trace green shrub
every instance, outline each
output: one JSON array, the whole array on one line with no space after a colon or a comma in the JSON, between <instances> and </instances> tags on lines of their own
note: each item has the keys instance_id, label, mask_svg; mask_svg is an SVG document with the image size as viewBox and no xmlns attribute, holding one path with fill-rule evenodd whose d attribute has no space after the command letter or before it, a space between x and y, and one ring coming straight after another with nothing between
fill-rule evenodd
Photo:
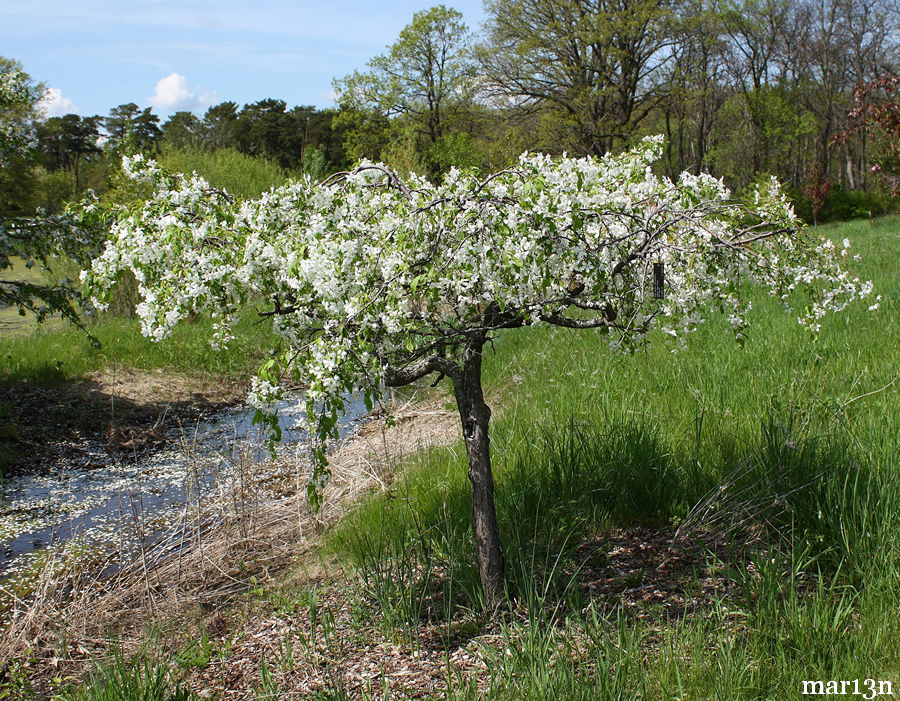
<instances>
[{"instance_id":1,"label":"green shrub","mask_svg":"<svg viewBox=\"0 0 900 701\"><path fill-rule=\"evenodd\" d=\"M900 207L900 200L881 190L864 191L846 188L840 184L831 188L826 197L824 203L815 220L819 224L864 218L865 219L883 216L897 212ZM802 219L810 224L814 221L812 205L801 189L790 189L788 193L794 204L795 210Z\"/></svg>"},{"instance_id":2,"label":"green shrub","mask_svg":"<svg viewBox=\"0 0 900 701\"><path fill-rule=\"evenodd\" d=\"M245 155L231 148L212 151L196 149L177 149L169 151L159 156L158 161L167 170L189 174L195 171L214 187L222 189L237 197L244 198L254 198L274 187L284 184L293 175L274 162L264 158Z\"/></svg>"}]
</instances>

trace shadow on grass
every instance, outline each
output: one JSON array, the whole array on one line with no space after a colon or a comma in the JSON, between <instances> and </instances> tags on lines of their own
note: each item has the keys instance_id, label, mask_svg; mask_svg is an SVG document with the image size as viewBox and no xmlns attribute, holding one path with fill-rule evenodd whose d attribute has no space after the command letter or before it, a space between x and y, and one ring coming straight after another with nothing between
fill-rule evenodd
<instances>
[{"instance_id":1,"label":"shadow on grass","mask_svg":"<svg viewBox=\"0 0 900 701\"><path fill-rule=\"evenodd\" d=\"M561 427L531 431L533 438L497 462L496 493L498 515L504 547L509 593L515 597L559 595L568 587L566 573L572 571L573 559L584 538L609 524L663 525L687 509L684 470L667 451L657 429L647 421L631 420L594 427L570 422ZM384 601L403 601L404 619L420 615L439 616L442 612L432 605L421 611L410 602L420 599L403 583L416 580L415 589L442 587L455 590L450 609L460 605L478 609L482 603L471 541L470 493L463 466L434 465L443 456L432 452L397 489L395 498L376 498L349 515L331 538L333 543ZM435 488L428 475L450 475Z\"/></svg>"},{"instance_id":2,"label":"shadow on grass","mask_svg":"<svg viewBox=\"0 0 900 701\"><path fill-rule=\"evenodd\" d=\"M860 583L872 570L874 557L896 562L897 538L890 524L900 508L900 490L887 474L854 457L845 438L811 436L791 412L763 420L756 444L740 445L721 435L689 450L671 448L648 418L608 419L601 425L566 424L523 431L530 439L496 459L496 494L509 596L527 606L572 600L566 607L579 606L592 590L583 585L582 569L604 584L593 593L604 596L642 585L645 571L660 564L652 559L680 558L681 575L702 564L703 557L684 557L659 541L675 539L675 525L681 523L679 544L700 543L737 561L770 546L788 552L802 544L826 571ZM390 495L378 495L359 506L331 533L330 546L354 568L390 625L410 629L423 621L450 620L459 609L477 611L483 608L471 540L470 493L461 457L434 452L425 455ZM651 557L634 555L644 564L611 575L614 563L604 563L610 538L618 539L620 551L641 550L644 540Z\"/></svg>"}]
</instances>

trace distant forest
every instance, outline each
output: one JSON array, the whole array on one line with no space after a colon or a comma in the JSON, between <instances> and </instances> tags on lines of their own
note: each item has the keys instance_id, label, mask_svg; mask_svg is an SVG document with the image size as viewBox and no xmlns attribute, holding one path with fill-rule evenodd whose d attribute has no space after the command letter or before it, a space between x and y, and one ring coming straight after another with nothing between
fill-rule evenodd
<instances>
[{"instance_id":1,"label":"distant forest","mask_svg":"<svg viewBox=\"0 0 900 701\"><path fill-rule=\"evenodd\" d=\"M303 172L317 179L366 157L437 179L451 167L499 171L525 150L599 156L622 149L646 134L661 133L667 138L663 169L673 178L683 170L712 172L738 192L760 177L774 175L787 185L800 214L810 221L878 215L895 208L900 168L900 109L897 105L900 11L893 0L485 0L487 22L480 32L471 31L460 13L441 5L418 13L382 55L372 58L366 68L335 80L336 108L289 105L274 97L243 105L228 101L210 107L203 115L178 111L163 121L150 110L132 103L116 106L105 116L42 117L36 102L43 88L35 82L33 104L0 115L0 121L28 122L33 132L33 148L10 159L0 173L0 214L27 214L39 208L56 211L89 187L106 197L127 197L118 167L122 153L149 153L172 169L197 171L246 197ZM12 59L0 59L2 72L22 68Z\"/></svg>"}]
</instances>

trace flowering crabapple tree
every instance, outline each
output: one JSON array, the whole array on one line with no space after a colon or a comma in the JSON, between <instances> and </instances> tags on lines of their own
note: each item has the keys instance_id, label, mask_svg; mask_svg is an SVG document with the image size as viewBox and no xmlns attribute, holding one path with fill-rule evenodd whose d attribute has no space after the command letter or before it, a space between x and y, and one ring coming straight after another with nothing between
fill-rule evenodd
<instances>
[{"instance_id":1,"label":"flowering crabapple tree","mask_svg":"<svg viewBox=\"0 0 900 701\"><path fill-rule=\"evenodd\" d=\"M790 305L798 288L807 295L798 320L816 330L822 316L870 293L870 285L841 272L838 263L847 250L807 239L775 180L759 187L752 206L735 204L723 184L709 176L684 174L677 182L654 175L651 166L661 153L661 138L648 138L629 152L596 159L523 155L515 166L485 178L453 169L439 185L414 175L405 181L382 165L367 162L316 185L307 179L287 184L252 201L238 202L196 176L170 175L140 156L125 160L127 173L154 186L156 194L135 210L119 212L104 252L83 275L99 305L124 270L133 273L143 299L137 309L145 334L159 340L190 314L212 315L215 344L226 345L240 311L255 303L284 342L285 351L265 362L254 379L249 402L269 418L285 375L303 384L313 457L308 490L314 501L328 476L325 447L352 392L362 392L371 403L388 387L404 386L432 374L452 382L467 454L477 561L487 602L497 604L503 595L503 561L495 511L489 435L490 410L484 396L481 377L485 344L504 330L542 324L592 331L614 351L634 348L656 327L681 344L710 308L723 308L738 337L743 335L748 307L737 293L751 279Z\"/></svg>"},{"instance_id":2,"label":"flowering crabapple tree","mask_svg":"<svg viewBox=\"0 0 900 701\"><path fill-rule=\"evenodd\" d=\"M854 108L847 114L851 124L850 128L836 135L832 140L836 143L847 143L854 134L867 134L875 147L874 152L875 162L869 171L880 176L890 189L893 196L900 196L900 103L897 98L900 91L900 75L887 73L870 82L861 82L854 87Z\"/></svg>"}]
</instances>

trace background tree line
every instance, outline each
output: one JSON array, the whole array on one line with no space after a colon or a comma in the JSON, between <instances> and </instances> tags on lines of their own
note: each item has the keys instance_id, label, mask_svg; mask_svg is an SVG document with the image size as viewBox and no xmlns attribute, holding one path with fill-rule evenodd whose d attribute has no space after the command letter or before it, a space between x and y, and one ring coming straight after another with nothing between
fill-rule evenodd
<instances>
[{"instance_id":1,"label":"background tree line","mask_svg":"<svg viewBox=\"0 0 900 701\"><path fill-rule=\"evenodd\" d=\"M0 209L25 212L41 205L52 210L85 189L115 190L118 155L124 152L146 151L183 169L207 166L213 153L223 167L240 170L264 162L285 177L302 170L318 178L366 157L385 161L398 170L423 172L434 178L453 166L490 170L502 169L525 150L582 155L619 151L650 132L667 135L664 169L673 177L684 170L712 172L738 191L762 176L773 174L789 186L800 212L808 219L846 218L892 207L884 176L896 180L898 36L900 12L891 0L485 0L487 21L479 34L470 29L459 12L441 5L415 14L394 43L361 70L335 80L337 108L289 107L282 99L266 99L241 106L231 101L212 106L202 115L178 111L163 122L149 110L130 103L113 108L108 116L35 118L37 148L0 179Z\"/></svg>"},{"instance_id":2,"label":"background tree line","mask_svg":"<svg viewBox=\"0 0 900 701\"><path fill-rule=\"evenodd\" d=\"M122 184L118 174L120 155L141 152L159 158L175 169L214 167L213 162L234 170L262 168L268 181L259 187L266 190L273 175L286 177L297 171L307 172L317 178L347 165L341 130L332 126L336 111L300 106L289 109L283 100L267 99L241 107L232 101L210 107L202 117L187 111L176 112L163 122L151 110L132 103L117 106L106 116L83 117L75 114L43 119L34 104L32 109L34 149L6 167L9 182L2 183L2 211L15 214L29 213L39 206L54 212L88 188L104 194Z\"/></svg>"}]
</instances>

